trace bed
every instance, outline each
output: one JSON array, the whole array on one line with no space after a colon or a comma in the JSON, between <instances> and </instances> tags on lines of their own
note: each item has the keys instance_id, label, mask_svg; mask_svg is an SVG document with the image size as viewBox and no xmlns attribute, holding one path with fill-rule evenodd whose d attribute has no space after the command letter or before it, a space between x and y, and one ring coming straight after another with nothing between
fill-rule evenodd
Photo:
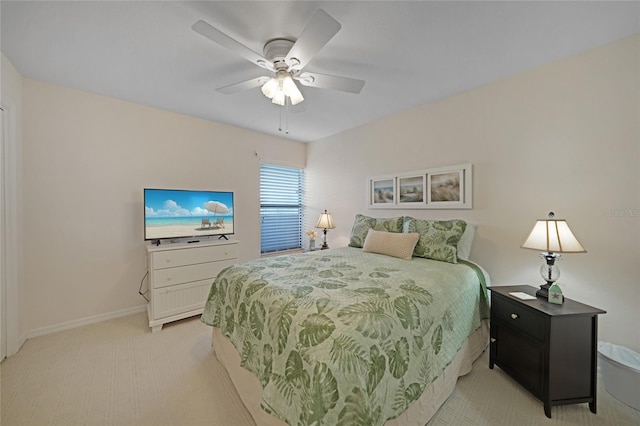
<instances>
[{"instance_id":1,"label":"bed","mask_svg":"<svg viewBox=\"0 0 640 426\"><path fill-rule=\"evenodd\" d=\"M374 231L360 240L362 247L348 247L261 259L232 266L219 274L212 286L202 318L203 322L213 326L213 344L216 354L227 370L240 397L258 425L298 424L303 425L424 425L451 393L459 376L469 372L472 363L488 345L488 320L487 275L477 264L460 259L450 262L409 255L402 258L367 249L367 241ZM389 238L389 229L382 229L383 238Z\"/></svg>"}]
</instances>

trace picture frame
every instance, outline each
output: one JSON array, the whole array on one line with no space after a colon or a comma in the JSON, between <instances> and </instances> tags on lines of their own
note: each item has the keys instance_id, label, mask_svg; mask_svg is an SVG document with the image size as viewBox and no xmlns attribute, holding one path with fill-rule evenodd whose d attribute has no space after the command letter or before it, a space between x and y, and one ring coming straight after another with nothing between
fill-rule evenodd
<instances>
[{"instance_id":1,"label":"picture frame","mask_svg":"<svg viewBox=\"0 0 640 426\"><path fill-rule=\"evenodd\" d=\"M464 188L465 184L464 175L464 169L443 168L443 169L430 171L427 175L427 204L434 208L454 208L464 205L465 195Z\"/></svg>"},{"instance_id":2,"label":"picture frame","mask_svg":"<svg viewBox=\"0 0 640 426\"><path fill-rule=\"evenodd\" d=\"M422 174L410 174L397 177L398 205L407 206L421 206L425 204L426 200L425 188L427 188L426 181L426 174L420 173Z\"/></svg>"},{"instance_id":3,"label":"picture frame","mask_svg":"<svg viewBox=\"0 0 640 426\"><path fill-rule=\"evenodd\" d=\"M384 176L381 177L370 179L369 184L369 206L373 208L387 208L392 205L395 205L396 201L396 178L392 176Z\"/></svg>"},{"instance_id":4,"label":"picture frame","mask_svg":"<svg viewBox=\"0 0 640 426\"><path fill-rule=\"evenodd\" d=\"M462 164L458 165L426 169L388 175L371 177L367 179L368 191L368 207L382 209L471 209L473 200L472 193L473 184L472 175L472 164Z\"/></svg>"}]
</instances>

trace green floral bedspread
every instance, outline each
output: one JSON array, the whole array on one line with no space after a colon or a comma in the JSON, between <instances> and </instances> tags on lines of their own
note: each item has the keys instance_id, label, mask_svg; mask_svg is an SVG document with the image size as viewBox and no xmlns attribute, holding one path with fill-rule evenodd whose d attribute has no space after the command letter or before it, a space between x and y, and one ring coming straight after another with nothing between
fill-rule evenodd
<instances>
[{"instance_id":1,"label":"green floral bedspread","mask_svg":"<svg viewBox=\"0 0 640 426\"><path fill-rule=\"evenodd\" d=\"M481 273L470 263L453 264L418 258L408 261L371 253L364 253L360 248L344 248L262 259L230 267L219 274L212 286L202 317L202 322L219 328L232 342L241 355L242 366L255 374L263 385L262 408L292 425L380 425L402 413L440 373L451 361L469 334L479 327L482 318L488 318L487 290Z\"/></svg>"}]
</instances>

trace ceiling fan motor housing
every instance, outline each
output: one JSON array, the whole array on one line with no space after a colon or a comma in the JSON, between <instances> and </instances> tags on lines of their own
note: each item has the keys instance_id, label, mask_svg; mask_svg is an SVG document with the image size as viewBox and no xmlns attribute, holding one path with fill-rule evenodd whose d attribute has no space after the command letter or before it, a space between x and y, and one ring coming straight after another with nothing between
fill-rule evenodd
<instances>
[{"instance_id":1,"label":"ceiling fan motor housing","mask_svg":"<svg viewBox=\"0 0 640 426\"><path fill-rule=\"evenodd\" d=\"M287 55L291 49L295 42L287 39L273 39L266 43L263 49L264 57L273 63L273 66L277 69L287 68L290 66L284 61Z\"/></svg>"}]
</instances>

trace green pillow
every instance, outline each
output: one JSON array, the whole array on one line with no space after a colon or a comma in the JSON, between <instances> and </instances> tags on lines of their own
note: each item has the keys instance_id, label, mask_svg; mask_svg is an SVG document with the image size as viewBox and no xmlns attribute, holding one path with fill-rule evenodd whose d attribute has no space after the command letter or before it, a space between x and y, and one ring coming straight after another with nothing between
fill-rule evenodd
<instances>
[{"instance_id":1,"label":"green pillow","mask_svg":"<svg viewBox=\"0 0 640 426\"><path fill-rule=\"evenodd\" d=\"M389 218L375 218L357 214L352 228L350 240L348 246L353 247L362 248L369 229L373 229L379 231L383 231L401 233L403 229L403 217Z\"/></svg>"},{"instance_id":2,"label":"green pillow","mask_svg":"<svg viewBox=\"0 0 640 426\"><path fill-rule=\"evenodd\" d=\"M414 250L414 256L427 258L452 263L457 263L457 245L466 228L466 222L462 220L451 220L441 221L417 219L412 218L404 222L403 232L416 232L421 235Z\"/></svg>"}]
</instances>

